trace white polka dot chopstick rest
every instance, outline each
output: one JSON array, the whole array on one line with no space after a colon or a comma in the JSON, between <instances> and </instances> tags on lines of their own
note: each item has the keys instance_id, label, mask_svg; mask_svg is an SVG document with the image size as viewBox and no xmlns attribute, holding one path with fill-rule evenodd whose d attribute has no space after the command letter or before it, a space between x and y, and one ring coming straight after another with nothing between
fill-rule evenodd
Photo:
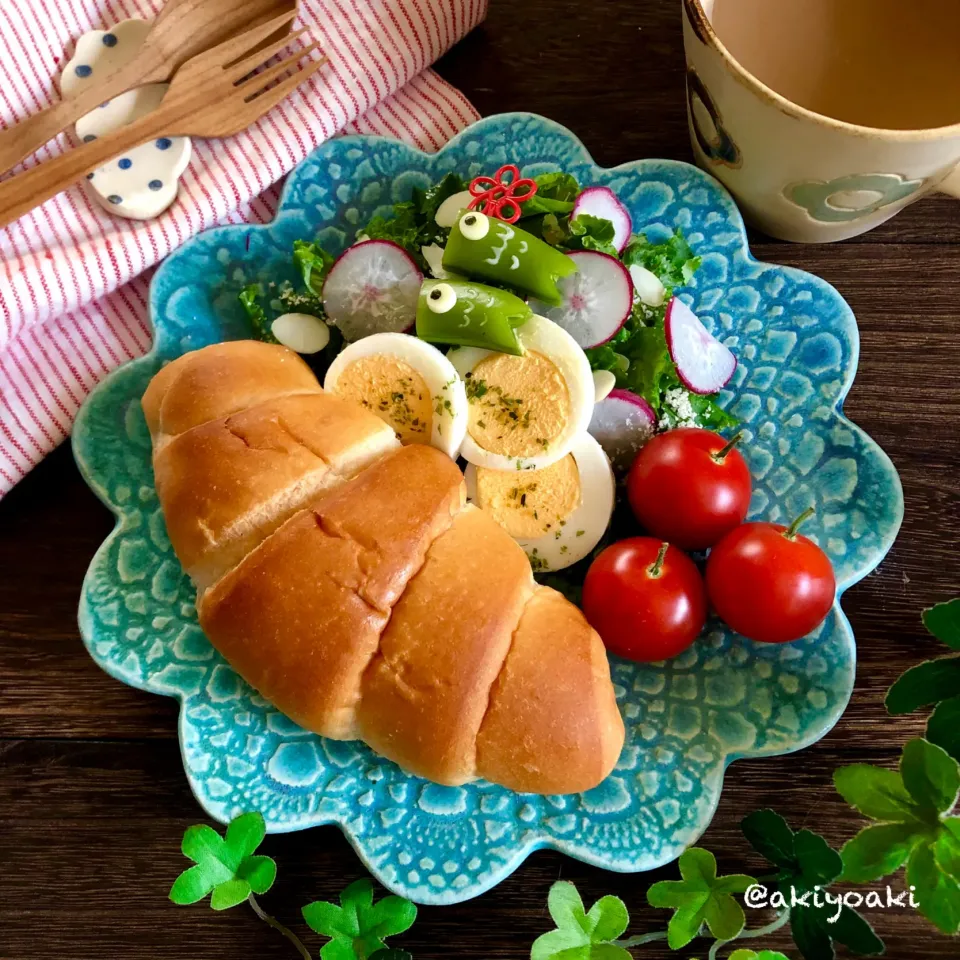
<instances>
[{"instance_id":1,"label":"white polka dot chopstick rest","mask_svg":"<svg viewBox=\"0 0 960 960\"><path fill-rule=\"evenodd\" d=\"M127 151L87 176L89 190L101 205L111 213L130 219L144 220L157 216L169 207L177 197L180 177L191 160L191 143L188 137L174 137L155 140ZM69 97L81 90L82 85L121 67L136 57L151 26L150 22L130 18L107 31L92 31L79 38L74 55L66 65L60 83L62 96ZM149 84L124 93L77 121L75 131L78 139L87 142L127 124L155 110L166 94L167 84Z\"/></svg>"}]
</instances>

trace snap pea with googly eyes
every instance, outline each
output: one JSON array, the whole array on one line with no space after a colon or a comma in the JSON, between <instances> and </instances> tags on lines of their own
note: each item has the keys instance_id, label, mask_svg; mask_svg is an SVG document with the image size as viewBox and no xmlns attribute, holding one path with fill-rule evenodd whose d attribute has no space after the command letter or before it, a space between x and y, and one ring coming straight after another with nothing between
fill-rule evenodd
<instances>
[{"instance_id":1,"label":"snap pea with googly eyes","mask_svg":"<svg viewBox=\"0 0 960 960\"><path fill-rule=\"evenodd\" d=\"M431 343L475 347L518 356L524 355L516 330L532 316L531 308L521 299L508 291L465 280L448 279L442 281L430 280L423 282L417 306L416 331L418 337Z\"/></svg>"},{"instance_id":2,"label":"snap pea with googly eyes","mask_svg":"<svg viewBox=\"0 0 960 960\"><path fill-rule=\"evenodd\" d=\"M465 211L453 225L445 249L442 263L443 269L453 273L501 285L550 305L560 305L562 297L556 284L558 280L576 272L577 268L575 261L541 239L516 226L475 211Z\"/></svg>"}]
</instances>

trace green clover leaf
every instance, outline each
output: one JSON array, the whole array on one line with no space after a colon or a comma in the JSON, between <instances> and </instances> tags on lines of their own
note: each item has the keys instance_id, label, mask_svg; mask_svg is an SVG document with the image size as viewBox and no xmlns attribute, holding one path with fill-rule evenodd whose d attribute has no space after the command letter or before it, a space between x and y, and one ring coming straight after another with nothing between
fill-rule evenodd
<instances>
[{"instance_id":1,"label":"green clover leaf","mask_svg":"<svg viewBox=\"0 0 960 960\"><path fill-rule=\"evenodd\" d=\"M939 604L925 611L922 615L923 624L931 634L952 649L960 651L960 598L948 602Z\"/></svg>"},{"instance_id":2,"label":"green clover leaf","mask_svg":"<svg viewBox=\"0 0 960 960\"><path fill-rule=\"evenodd\" d=\"M754 812L741 822L743 833L753 848L779 869L775 882L790 910L791 934L806 960L831 960L835 956L834 941L861 955L875 955L883 952L884 946L867 921L851 908L843 907L838 918L830 922L837 912L836 903L828 904L822 892L840 877L845 865L841 857L821 836L808 830L794 832L785 819L771 809ZM902 795L878 793L877 809L900 810L899 803L910 803L910 796L901 788Z\"/></svg>"},{"instance_id":3,"label":"green clover leaf","mask_svg":"<svg viewBox=\"0 0 960 960\"><path fill-rule=\"evenodd\" d=\"M960 656L947 656L919 664L905 672L889 690L886 699L887 710L893 715L910 713L925 706L936 705L929 720L926 733L927 740L941 747L955 759L960 760ZM923 612L923 622L929 632L951 649L960 652L960 598L940 604Z\"/></svg>"},{"instance_id":4,"label":"green clover leaf","mask_svg":"<svg viewBox=\"0 0 960 960\"><path fill-rule=\"evenodd\" d=\"M407 931L416 919L417 909L413 903L399 896L388 896L373 904L373 882L365 878L352 883L340 894L340 906L324 901L317 901L302 908L303 918L314 931L332 939L320 950L321 960L370 960L377 955L380 960L401 960L404 952L386 948L384 939Z\"/></svg>"},{"instance_id":5,"label":"green clover leaf","mask_svg":"<svg viewBox=\"0 0 960 960\"><path fill-rule=\"evenodd\" d=\"M818 907L811 901L810 905L791 908L790 920L792 937L803 955L808 960L832 960L835 956L834 942L842 944L855 953L862 955L878 955L884 952L885 947L868 922L855 910L846 906L842 906L837 917L837 903L829 904L824 901L824 906Z\"/></svg>"},{"instance_id":6,"label":"green clover leaf","mask_svg":"<svg viewBox=\"0 0 960 960\"><path fill-rule=\"evenodd\" d=\"M751 814L742 821L741 828L747 840L755 850L780 869L778 881L782 890L792 885L798 889L811 890L816 886L827 887L841 875L843 864L839 854L831 848L822 837L808 830L794 832L785 819L771 809L764 809Z\"/></svg>"},{"instance_id":7,"label":"green clover leaf","mask_svg":"<svg viewBox=\"0 0 960 960\"><path fill-rule=\"evenodd\" d=\"M940 867L935 854L935 843L923 842L914 849L907 863L906 877L908 884L915 887L914 896L918 903L920 912L945 934L955 934L960 926L960 885Z\"/></svg>"},{"instance_id":8,"label":"green clover leaf","mask_svg":"<svg viewBox=\"0 0 960 960\"><path fill-rule=\"evenodd\" d=\"M557 928L538 937L531 948L531 960L631 960L630 952L613 942L625 931L629 922L629 915L623 902L615 896L606 896L597 901L587 913L574 883L559 881L552 885L548 897L548 909Z\"/></svg>"},{"instance_id":9,"label":"green clover leaf","mask_svg":"<svg viewBox=\"0 0 960 960\"><path fill-rule=\"evenodd\" d=\"M728 960L788 960L790 959L780 952L764 950L759 953L749 949L739 949L730 955Z\"/></svg>"},{"instance_id":10,"label":"green clover leaf","mask_svg":"<svg viewBox=\"0 0 960 960\"><path fill-rule=\"evenodd\" d=\"M714 937L719 940L730 940L739 935L745 924L744 910L733 897L733 893L742 893L757 881L746 875L717 876L717 865L713 854L702 848L693 847L686 850L678 860L682 881L662 881L650 886L647 895L648 904L658 908L672 908L675 912L668 925L668 944L672 950L681 949L696 937L705 923Z\"/></svg>"},{"instance_id":11,"label":"green clover leaf","mask_svg":"<svg viewBox=\"0 0 960 960\"><path fill-rule=\"evenodd\" d=\"M194 825L186 830L182 843L182 853L196 864L179 875L168 894L171 900L178 905L193 904L211 894L211 907L215 910L223 910L237 905L247 899L251 893L262 894L269 890L276 878L276 864L270 857L253 855L265 837L266 829L261 813L246 813L235 818L228 826L224 838L208 825Z\"/></svg>"},{"instance_id":12,"label":"green clover leaf","mask_svg":"<svg viewBox=\"0 0 960 960\"><path fill-rule=\"evenodd\" d=\"M942 748L923 739L914 739L904 746L898 773L864 764L843 767L834 774L835 785L846 801L877 824L867 827L845 844L841 851L844 866L843 879L855 883L870 882L892 874L906 863L907 882L916 887L914 894L922 914L944 932L954 934L960 927L960 818L945 816L952 810L960 793L960 764Z\"/></svg>"},{"instance_id":13,"label":"green clover leaf","mask_svg":"<svg viewBox=\"0 0 960 960\"><path fill-rule=\"evenodd\" d=\"M905 714L954 696L960 688L960 656L947 656L921 663L911 668L902 675L889 690L886 699L886 706L891 714Z\"/></svg>"},{"instance_id":14,"label":"green clover leaf","mask_svg":"<svg viewBox=\"0 0 960 960\"><path fill-rule=\"evenodd\" d=\"M936 842L934 851L936 862L945 873L960 883L960 817L952 817L943 821L943 828Z\"/></svg>"}]
</instances>

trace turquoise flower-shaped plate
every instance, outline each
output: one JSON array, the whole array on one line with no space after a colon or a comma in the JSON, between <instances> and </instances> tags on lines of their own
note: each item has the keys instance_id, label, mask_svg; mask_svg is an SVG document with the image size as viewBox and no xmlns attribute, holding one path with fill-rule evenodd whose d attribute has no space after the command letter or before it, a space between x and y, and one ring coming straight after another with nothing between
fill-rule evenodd
<instances>
[{"instance_id":1,"label":"turquoise flower-shaped plate","mask_svg":"<svg viewBox=\"0 0 960 960\"><path fill-rule=\"evenodd\" d=\"M733 760L795 752L822 737L840 718L853 688L855 640L838 602L815 636L789 646L759 646L712 622L694 648L664 665L613 664L613 675L628 737L617 768L605 782L583 796L518 795L484 782L447 789L408 775L360 744L327 741L298 728L246 685L213 649L197 626L191 586L171 550L154 489L149 439L138 400L160 365L191 349L247 334L235 296L242 285L291 277L290 250L295 238L315 238L338 252L371 215L455 170L470 178L514 160L526 175L563 168L583 183L609 185L630 209L636 229L659 239L681 226L704 263L683 297L741 360L723 401L742 419L755 485L752 516L784 521L815 505L818 513L806 529L828 551L835 565L841 592L873 570L892 545L903 515L902 489L889 458L841 412L857 366L859 339L854 315L832 286L803 272L758 262L750 255L741 218L727 193L709 176L681 162L647 160L600 169L572 133L537 115L509 114L481 120L433 156L392 141L368 137L338 138L320 147L291 175L277 219L268 226L229 226L204 232L168 258L154 278L150 302L156 335L153 353L118 370L93 393L80 413L74 435L75 457L90 486L117 516L117 526L90 564L80 605L80 629L91 655L108 673L133 686L181 700L179 732L186 774L203 809L222 822L244 810L261 810L273 832L337 823L373 875L388 888L421 903L446 904L476 896L511 874L532 850L549 847L613 871L643 871L670 862L705 830L717 805L725 769Z\"/></svg>"}]
</instances>

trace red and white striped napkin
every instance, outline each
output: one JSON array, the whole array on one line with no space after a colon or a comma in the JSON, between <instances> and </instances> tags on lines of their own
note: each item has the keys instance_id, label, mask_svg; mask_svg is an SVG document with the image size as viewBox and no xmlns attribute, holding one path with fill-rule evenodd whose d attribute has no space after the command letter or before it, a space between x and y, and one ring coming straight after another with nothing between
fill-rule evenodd
<instances>
[{"instance_id":1,"label":"red and white striped napkin","mask_svg":"<svg viewBox=\"0 0 960 960\"><path fill-rule=\"evenodd\" d=\"M399 138L430 151L479 117L467 100L427 67L485 17L488 0L301 0L301 20L331 60L306 84L247 132L225 141L195 140L191 166L182 178L180 200L159 219L142 223L112 218L77 186L0 231L0 497L68 435L77 410L94 385L116 366L147 351L151 340L146 297L152 267L196 232L219 223L268 221L274 214L279 194L278 181L317 145L340 131L374 133ZM152 18L163 0L3 0L0 21L0 128L56 100L55 79L75 38L89 30L107 28L129 17ZM26 166L46 160L69 148L64 135L41 150Z\"/></svg>"}]
</instances>

